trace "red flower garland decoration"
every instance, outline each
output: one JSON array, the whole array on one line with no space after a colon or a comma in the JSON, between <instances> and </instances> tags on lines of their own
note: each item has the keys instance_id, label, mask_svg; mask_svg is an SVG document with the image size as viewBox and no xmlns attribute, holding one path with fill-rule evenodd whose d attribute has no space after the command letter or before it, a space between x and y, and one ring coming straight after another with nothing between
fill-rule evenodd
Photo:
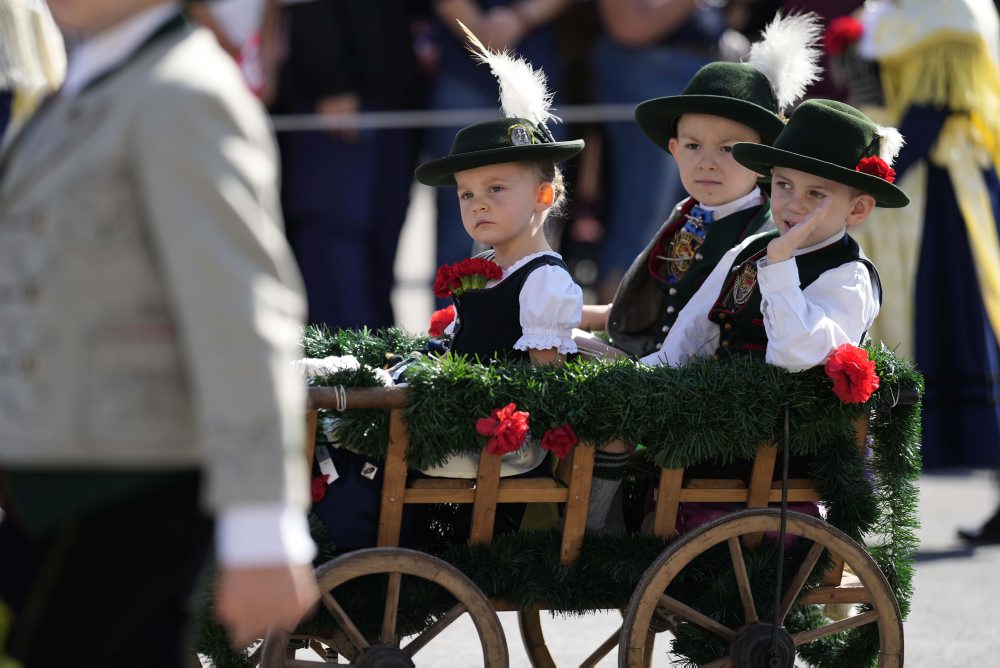
<instances>
[{"instance_id":1,"label":"red flower garland decoration","mask_svg":"<svg viewBox=\"0 0 1000 668\"><path fill-rule=\"evenodd\" d=\"M451 324L455 318L455 309L454 305L450 305L445 308L433 312L430 319L429 335L433 337L439 337L443 335L447 326Z\"/></svg>"},{"instance_id":2,"label":"red flower garland decoration","mask_svg":"<svg viewBox=\"0 0 1000 668\"><path fill-rule=\"evenodd\" d=\"M564 422L561 426L551 428L545 432L540 445L542 449L548 450L561 459L566 459L571 449L577 444L578 440L572 428L568 423Z\"/></svg>"},{"instance_id":3,"label":"red flower garland decoration","mask_svg":"<svg viewBox=\"0 0 1000 668\"><path fill-rule=\"evenodd\" d=\"M868 352L860 347L850 344L843 344L835 349L824 366L827 375L833 380L833 391L843 403L862 403L867 401L880 384L880 380L876 372L876 366L874 361L869 359Z\"/></svg>"},{"instance_id":4,"label":"red flower garland decoration","mask_svg":"<svg viewBox=\"0 0 1000 668\"><path fill-rule=\"evenodd\" d=\"M501 408L495 409L491 412L491 417L477 419L475 427L478 434L488 437L486 450L492 454L501 455L516 451L520 448L529 431L529 412L517 411L515 403L512 402Z\"/></svg>"},{"instance_id":5,"label":"red flower garland decoration","mask_svg":"<svg viewBox=\"0 0 1000 668\"><path fill-rule=\"evenodd\" d=\"M833 56L839 55L861 38L864 30L860 21L850 16L842 16L834 19L830 22L824 36L824 43L826 51Z\"/></svg>"},{"instance_id":6,"label":"red flower garland decoration","mask_svg":"<svg viewBox=\"0 0 1000 668\"><path fill-rule=\"evenodd\" d=\"M438 268L433 289L436 297L443 298L460 295L464 290L484 288L489 280L499 280L503 274L502 268L494 262L481 258L468 258L452 265L445 264Z\"/></svg>"},{"instance_id":7,"label":"red flower garland decoration","mask_svg":"<svg viewBox=\"0 0 1000 668\"><path fill-rule=\"evenodd\" d=\"M886 162L879 157L873 155L861 159L858 163L855 169L859 172L871 175L891 183L895 182L896 173Z\"/></svg>"},{"instance_id":8,"label":"red flower garland decoration","mask_svg":"<svg viewBox=\"0 0 1000 668\"><path fill-rule=\"evenodd\" d=\"M317 503L325 498L327 491L328 484L326 475L322 475L311 478L311 497L313 503Z\"/></svg>"}]
</instances>

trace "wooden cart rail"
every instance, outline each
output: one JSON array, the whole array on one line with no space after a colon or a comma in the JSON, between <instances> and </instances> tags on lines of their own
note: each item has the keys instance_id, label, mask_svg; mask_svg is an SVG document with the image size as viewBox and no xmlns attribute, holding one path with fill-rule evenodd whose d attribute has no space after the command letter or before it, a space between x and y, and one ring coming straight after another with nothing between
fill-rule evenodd
<instances>
[{"instance_id":1,"label":"wooden cart rail","mask_svg":"<svg viewBox=\"0 0 1000 668\"><path fill-rule=\"evenodd\" d=\"M566 479L542 478L500 478L501 457L482 450L477 479L424 478L407 482L406 450L410 440L404 414L409 392L407 388L358 388L316 387L309 390L308 462L312 459L315 440L317 410L385 409L390 412L389 440L386 457L377 543L378 547L395 547L399 545L404 504L471 503L473 507L470 543L490 543L497 503L530 503L553 502L566 504L560 554L561 564L568 565L577 558L583 541L593 466L593 448L582 442L572 451ZM765 443L758 448L748 485L737 479L685 478L683 469L662 469L655 495L657 501L652 530L655 535L666 538L673 536L680 501L745 503L747 508L762 508L781 500L781 483L773 481L778 449L775 443ZM850 573L844 574L843 561L835 559L833 567L825 575L822 586L807 592L802 603L866 603L871 599ZM822 500L812 478L789 479L788 498L790 502ZM855 438L859 452L863 452L868 431L868 420L864 417L855 423Z\"/></svg>"}]
</instances>

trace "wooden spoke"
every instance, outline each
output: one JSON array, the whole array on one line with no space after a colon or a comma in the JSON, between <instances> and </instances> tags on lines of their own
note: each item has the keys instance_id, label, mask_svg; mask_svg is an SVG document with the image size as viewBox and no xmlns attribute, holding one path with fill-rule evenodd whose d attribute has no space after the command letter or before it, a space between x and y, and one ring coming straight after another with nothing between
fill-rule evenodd
<instances>
[{"instance_id":1,"label":"wooden spoke","mask_svg":"<svg viewBox=\"0 0 1000 668\"><path fill-rule=\"evenodd\" d=\"M388 582L382 629L380 639L382 643L396 644L396 626L402 574L398 572L393 572L388 575Z\"/></svg>"},{"instance_id":2,"label":"wooden spoke","mask_svg":"<svg viewBox=\"0 0 1000 668\"><path fill-rule=\"evenodd\" d=\"M823 545L819 543L814 543L795 576L789 584L780 605L779 616L781 623L783 623L787 614L791 608L824 549Z\"/></svg>"},{"instance_id":3,"label":"wooden spoke","mask_svg":"<svg viewBox=\"0 0 1000 668\"><path fill-rule=\"evenodd\" d=\"M739 538L732 537L727 540L739 592L744 610L745 624L751 624L757 622L758 618L746 569Z\"/></svg>"},{"instance_id":4,"label":"wooden spoke","mask_svg":"<svg viewBox=\"0 0 1000 668\"><path fill-rule=\"evenodd\" d=\"M621 628L620 627L589 656L582 662L580 668L592 668L598 664L614 647L618 645Z\"/></svg>"},{"instance_id":5,"label":"wooden spoke","mask_svg":"<svg viewBox=\"0 0 1000 668\"><path fill-rule=\"evenodd\" d=\"M322 594L322 601L327 610L333 617L353 645L360 651L367 649L369 645L363 635L332 595L327 591Z\"/></svg>"},{"instance_id":6,"label":"wooden spoke","mask_svg":"<svg viewBox=\"0 0 1000 668\"><path fill-rule=\"evenodd\" d=\"M711 632L721 637L728 642L735 640L736 632L698 611L675 599L662 593L659 597L659 604L670 612Z\"/></svg>"},{"instance_id":7,"label":"wooden spoke","mask_svg":"<svg viewBox=\"0 0 1000 668\"><path fill-rule=\"evenodd\" d=\"M463 604L459 603L452 608L431 626L426 629L418 636L405 646L403 650L407 655L412 657L458 618L468 610Z\"/></svg>"},{"instance_id":8,"label":"wooden spoke","mask_svg":"<svg viewBox=\"0 0 1000 668\"><path fill-rule=\"evenodd\" d=\"M814 629L801 632L792 636L792 639L796 647L833 634L870 623L878 621L879 615L875 609L861 614L854 616Z\"/></svg>"}]
</instances>

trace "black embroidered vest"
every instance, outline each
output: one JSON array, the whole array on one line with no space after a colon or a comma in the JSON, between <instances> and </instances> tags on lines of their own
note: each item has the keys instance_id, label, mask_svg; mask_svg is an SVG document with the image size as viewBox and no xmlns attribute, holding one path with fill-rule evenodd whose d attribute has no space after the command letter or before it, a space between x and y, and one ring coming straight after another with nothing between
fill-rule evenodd
<instances>
[{"instance_id":1,"label":"black embroidered vest","mask_svg":"<svg viewBox=\"0 0 1000 668\"><path fill-rule=\"evenodd\" d=\"M452 298L456 309L456 324L451 350L455 353L478 358L484 361L491 359L508 360L529 360L528 351L514 350L514 344L523 336L519 317L520 307L519 297L523 284L532 271L543 266L558 266L568 271L564 261L551 255L542 255L524 264L498 284L490 288L467 290L460 295Z\"/></svg>"},{"instance_id":2,"label":"black embroidered vest","mask_svg":"<svg viewBox=\"0 0 1000 668\"><path fill-rule=\"evenodd\" d=\"M682 309L715 267L724 254L754 233L771 220L771 212L767 200L761 205L735 212L710 224L704 241L695 249L691 260L679 263L674 258L678 236L686 221L686 216L696 201L689 199L675 210L675 214L661 229L653 241L634 262L623 279L614 298L608 321L608 332L614 345L638 356L650 353L659 347ZM680 279L672 283L667 278L672 265L683 264Z\"/></svg>"},{"instance_id":3,"label":"black embroidered vest","mask_svg":"<svg viewBox=\"0 0 1000 668\"><path fill-rule=\"evenodd\" d=\"M747 245L737 256L731 266L729 275L715 304L709 312L709 319L720 327L720 343L714 359L720 359L727 355L744 354L765 355L768 341L761 310L761 295L757 278L757 261L766 256L768 243L779 235L777 230L760 235ZM881 300L881 284L877 270L872 263L861 257L860 248L854 239L846 234L841 239L824 247L794 258L798 269L801 290L807 288L824 272L852 261L864 262L869 271L877 296Z\"/></svg>"}]
</instances>

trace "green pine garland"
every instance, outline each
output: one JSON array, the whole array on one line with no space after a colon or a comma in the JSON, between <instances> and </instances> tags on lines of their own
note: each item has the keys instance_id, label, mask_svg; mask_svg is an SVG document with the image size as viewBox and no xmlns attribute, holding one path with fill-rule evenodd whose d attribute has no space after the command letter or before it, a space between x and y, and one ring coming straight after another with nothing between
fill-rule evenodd
<instances>
[{"instance_id":1,"label":"green pine garland","mask_svg":"<svg viewBox=\"0 0 1000 668\"><path fill-rule=\"evenodd\" d=\"M411 394L405 415L411 438L407 464L418 469L440 464L453 454L480 451L484 440L474 431L475 420L512 401L530 413L532 435L539 439L546 429L568 421L581 441L599 445L617 439L643 444L649 457L659 466L677 468L711 460L752 459L760 442L781 442L783 405L791 407L791 453L806 456L822 496L828 503L828 521L867 547L894 589L905 619L912 594L912 555L916 548L916 478L919 472L920 405L895 405L903 392L922 392L923 380L911 365L884 347L867 345L880 377L880 388L866 404L842 404L832 392L832 383L820 369L793 374L750 357L739 357L724 365L700 359L680 368L638 366L630 362L572 360L559 369L532 367L526 364L481 365L455 357L417 359L406 372ZM645 568L665 546L662 540L644 536L607 534L588 535L579 559L567 568L558 564L559 534L553 531L533 531L499 537L491 546L451 546L440 554L467 574L488 596L524 605L542 603L551 610L572 613L624 605ZM309 357L352 354L369 367L387 366L428 345L425 337L413 337L400 330L329 332L312 328L305 333L304 346ZM674 587L695 591L698 610L737 626L742 615L734 584L717 575L732 571L724 551L699 556L700 566L684 570ZM813 643L801 653L818 666L870 665L877 651L877 629L870 625ZM373 457L384 457L388 434L384 411L349 411L339 417L334 437L340 445ZM674 643L677 651L696 663L717 658L725 648L711 635L685 624ZM760 601L770 600L775 558L765 546L747 558L761 588ZM853 440L853 420L871 414L871 456L862 461ZM351 386L378 385L370 367L318 382ZM786 623L792 631L819 624L815 607L797 607ZM784 572L794 572L794 549Z\"/></svg>"}]
</instances>

